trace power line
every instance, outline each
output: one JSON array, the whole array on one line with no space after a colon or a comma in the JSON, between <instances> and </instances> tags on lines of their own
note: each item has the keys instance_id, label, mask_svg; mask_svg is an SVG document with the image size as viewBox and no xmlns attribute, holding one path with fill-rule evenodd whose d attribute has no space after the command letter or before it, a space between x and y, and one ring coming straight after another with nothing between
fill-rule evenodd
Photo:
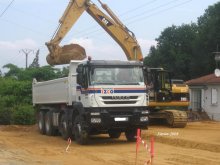
<instances>
[{"instance_id":1,"label":"power line","mask_svg":"<svg viewBox=\"0 0 220 165\"><path fill-rule=\"evenodd\" d=\"M131 24L130 22L138 22L136 21L132 21L132 20L136 19L135 20L139 18L137 17L143 17L143 15L145 15L150 12L153 11L155 11L160 8L170 5L172 3L174 3L181 0L172 0L172 1L165 3L161 5L157 6L154 8L153 8L141 13L126 19L126 21L131 21L128 23ZM93 28L87 28L85 29L90 29L90 30L85 32L84 30L77 33L75 36L81 36L87 34L89 34L89 36L93 35L94 31L96 33L98 31L100 31L100 27L98 30L96 27L96 29L92 27ZM141 8L141 6L137 7L135 9ZM152 17L155 14L151 14ZM162 10L158 11L161 12L161 11ZM128 25L127 22L126 25ZM171 8L173 8L172 6Z\"/></svg>"},{"instance_id":2,"label":"power line","mask_svg":"<svg viewBox=\"0 0 220 165\"><path fill-rule=\"evenodd\" d=\"M153 13L146 16L142 13L142 15L138 15L139 17L135 19L131 18L130 20L132 21L129 22L125 24L127 25L132 24L139 21L144 21L146 20L142 18L148 18L157 14L159 14L168 10L178 7L190 2L191 1L193 0L188 0L186 1L185 1L176 5L172 6L168 8L163 9ZM84 33L89 35L86 36L89 37L93 36L98 33L99 33L101 28L88 32ZM166 4L162 4L164 5L161 5L157 8L160 8L168 5ZM169 5L171 2L179 1L180 0L174 0L170 2L169 1ZM129 20L128 18L127 22Z\"/></svg>"},{"instance_id":3,"label":"power line","mask_svg":"<svg viewBox=\"0 0 220 165\"><path fill-rule=\"evenodd\" d=\"M14 1L15 0L12 0L5 9L1 14L0 16L1 18L4 14L9 8Z\"/></svg>"},{"instance_id":4,"label":"power line","mask_svg":"<svg viewBox=\"0 0 220 165\"><path fill-rule=\"evenodd\" d=\"M134 19L140 16L142 16L153 11L155 11L161 8L169 5L178 1L181 1L179 0L172 0L172 1L164 3L164 4L157 6L156 7L151 9L138 14L133 16L131 19L128 20L130 20Z\"/></svg>"},{"instance_id":5,"label":"power line","mask_svg":"<svg viewBox=\"0 0 220 165\"><path fill-rule=\"evenodd\" d=\"M139 9L151 4L156 2L158 0L152 0L152 1L145 3L139 6L124 12L118 16L123 16L128 14L129 12L129 14L135 11L139 10Z\"/></svg>"},{"instance_id":6,"label":"power line","mask_svg":"<svg viewBox=\"0 0 220 165\"><path fill-rule=\"evenodd\" d=\"M143 20L143 18L148 18L157 14L159 14L163 12L167 11L174 8L184 5L192 1L193 0L188 0L186 1L185 1L181 3L170 7L159 11L153 13L146 16L142 15L143 16L139 15L142 16L138 18L133 20L133 21L128 22L128 24L131 24L138 21Z\"/></svg>"},{"instance_id":7,"label":"power line","mask_svg":"<svg viewBox=\"0 0 220 165\"><path fill-rule=\"evenodd\" d=\"M22 28L35 33L40 35L38 37L40 36L45 37L47 36L46 33L43 33L39 31L37 31L33 29L20 24L15 22L4 19L0 19L0 21L3 21L11 24L14 25L22 27Z\"/></svg>"},{"instance_id":8,"label":"power line","mask_svg":"<svg viewBox=\"0 0 220 165\"><path fill-rule=\"evenodd\" d=\"M158 0L152 0L152 1L145 3L139 6L132 9L126 11L120 14L119 13L119 17L121 17L128 14L126 13L130 13L129 14L139 9L151 4L156 2ZM81 30L77 32L77 35L84 34L86 30L86 33L93 33L93 31L97 32L96 31L98 30L95 28L98 26L96 25L92 26L91 26ZM91 30L91 32L88 31ZM96 30L93 30L95 29L96 29Z\"/></svg>"}]
</instances>

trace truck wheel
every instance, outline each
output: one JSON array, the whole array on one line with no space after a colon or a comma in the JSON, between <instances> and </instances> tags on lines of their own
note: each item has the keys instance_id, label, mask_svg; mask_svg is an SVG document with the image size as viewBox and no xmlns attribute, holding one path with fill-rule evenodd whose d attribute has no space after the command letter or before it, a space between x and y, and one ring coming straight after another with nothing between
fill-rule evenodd
<instances>
[{"instance_id":1,"label":"truck wheel","mask_svg":"<svg viewBox=\"0 0 220 165\"><path fill-rule=\"evenodd\" d=\"M125 135L127 139L127 141L131 142L135 142L136 141L136 137L137 129L129 129L125 131Z\"/></svg>"},{"instance_id":2,"label":"truck wheel","mask_svg":"<svg viewBox=\"0 0 220 165\"><path fill-rule=\"evenodd\" d=\"M67 140L68 138L72 138L72 136L71 129L69 127L67 122L65 118L65 114L62 114L59 128L61 135L64 140Z\"/></svg>"},{"instance_id":3,"label":"truck wheel","mask_svg":"<svg viewBox=\"0 0 220 165\"><path fill-rule=\"evenodd\" d=\"M42 111L41 110L38 114L38 127L39 131L41 134L45 134L45 120L44 119L45 113Z\"/></svg>"},{"instance_id":4,"label":"truck wheel","mask_svg":"<svg viewBox=\"0 0 220 165\"><path fill-rule=\"evenodd\" d=\"M84 145L88 143L88 139L89 137L88 133L85 129L85 127L83 123L83 121L80 116L76 116L74 123L74 135L75 139L78 144Z\"/></svg>"},{"instance_id":5,"label":"truck wheel","mask_svg":"<svg viewBox=\"0 0 220 165\"><path fill-rule=\"evenodd\" d=\"M121 134L121 132L116 130L109 130L108 133L110 138L119 138Z\"/></svg>"},{"instance_id":6,"label":"truck wheel","mask_svg":"<svg viewBox=\"0 0 220 165\"><path fill-rule=\"evenodd\" d=\"M53 112L49 111L45 114L45 129L46 135L50 136L54 136L55 134L55 130L53 126L52 119L52 113Z\"/></svg>"}]
</instances>

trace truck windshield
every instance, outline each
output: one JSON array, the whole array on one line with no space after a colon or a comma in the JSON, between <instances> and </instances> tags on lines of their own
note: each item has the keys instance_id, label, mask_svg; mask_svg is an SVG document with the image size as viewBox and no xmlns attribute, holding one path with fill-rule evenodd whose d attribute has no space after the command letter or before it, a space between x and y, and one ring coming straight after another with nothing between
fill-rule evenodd
<instances>
[{"instance_id":1,"label":"truck windshield","mask_svg":"<svg viewBox=\"0 0 220 165\"><path fill-rule=\"evenodd\" d=\"M93 85L137 85L144 84L143 72L141 67L125 67L121 68L105 67L95 67L97 68L92 68L90 74L90 84Z\"/></svg>"}]
</instances>

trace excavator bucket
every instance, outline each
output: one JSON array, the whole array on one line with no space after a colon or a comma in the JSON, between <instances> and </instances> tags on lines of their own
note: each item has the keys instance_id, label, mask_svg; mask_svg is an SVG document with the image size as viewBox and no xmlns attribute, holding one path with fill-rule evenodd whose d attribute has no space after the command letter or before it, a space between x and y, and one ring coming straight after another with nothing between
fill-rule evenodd
<instances>
[{"instance_id":1,"label":"excavator bucket","mask_svg":"<svg viewBox=\"0 0 220 165\"><path fill-rule=\"evenodd\" d=\"M63 47L59 47L57 52L55 53L57 54L51 54L51 53L47 56L46 61L47 59L48 64L53 65L65 64L69 64L71 60L82 60L86 58L86 53L85 49L81 46L77 44L70 44L68 45L64 45Z\"/></svg>"}]
</instances>

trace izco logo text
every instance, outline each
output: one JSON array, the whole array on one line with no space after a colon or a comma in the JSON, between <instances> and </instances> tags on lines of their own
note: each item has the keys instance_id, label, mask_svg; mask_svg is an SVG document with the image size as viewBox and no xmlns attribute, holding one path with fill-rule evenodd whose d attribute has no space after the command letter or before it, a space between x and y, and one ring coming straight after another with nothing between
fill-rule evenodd
<instances>
[{"instance_id":1,"label":"izco logo text","mask_svg":"<svg viewBox=\"0 0 220 165\"><path fill-rule=\"evenodd\" d=\"M113 94L114 93L114 89L105 88L101 88L101 94Z\"/></svg>"}]
</instances>

